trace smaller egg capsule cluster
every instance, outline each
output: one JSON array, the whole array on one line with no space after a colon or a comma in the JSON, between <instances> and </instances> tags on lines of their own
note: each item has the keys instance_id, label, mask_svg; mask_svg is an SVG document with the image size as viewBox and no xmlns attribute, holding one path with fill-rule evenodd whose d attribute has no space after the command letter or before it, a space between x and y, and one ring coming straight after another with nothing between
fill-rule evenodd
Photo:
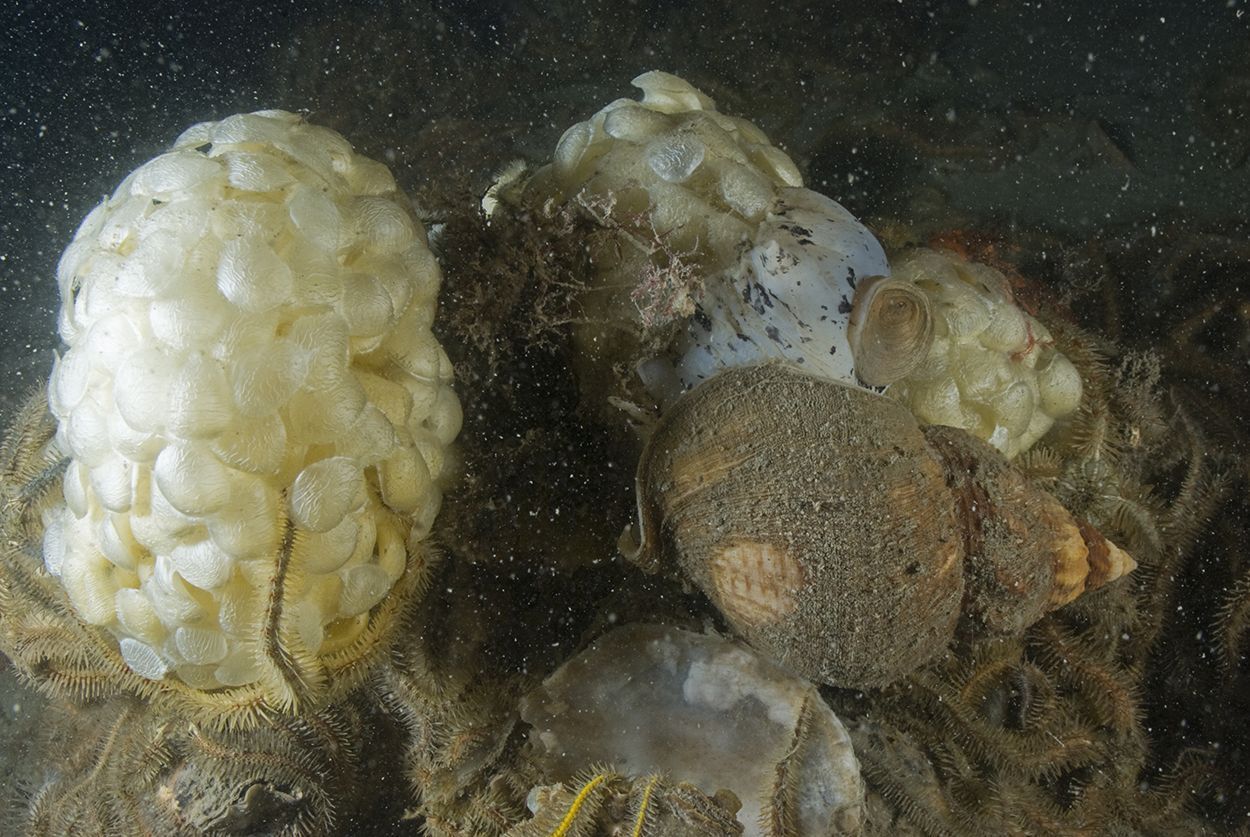
<instances>
[{"instance_id":1,"label":"smaller egg capsule cluster","mask_svg":"<svg viewBox=\"0 0 1250 837\"><path fill-rule=\"evenodd\" d=\"M60 333L68 347L52 371L48 399L58 423L57 445L73 457L64 479L64 503L47 521L43 555L84 621L112 630L130 667L153 680L173 672L186 683L204 690L252 683L269 676L259 645L275 588L283 592L281 632L293 655L316 660L351 642L402 574L438 511L449 451L461 421L449 360L430 330L441 276L422 229L386 167L354 153L344 137L284 112L266 111L193 126L167 152L136 169L82 224L59 264Z\"/></svg>"},{"instance_id":2,"label":"smaller egg capsule cluster","mask_svg":"<svg viewBox=\"0 0 1250 837\"><path fill-rule=\"evenodd\" d=\"M745 120L718 112L713 101L680 77L653 70L636 77L632 83L644 92L642 101L622 98L612 102L588 119L569 128L558 142L550 165L537 172L527 188L535 193L565 201L576 198L587 204L608 200L615 216L629 228L662 238L674 252L719 254L721 260L735 253L739 241L750 234L772 207L777 188L803 185L797 167L759 128Z\"/></svg>"},{"instance_id":3,"label":"smaller egg capsule cluster","mask_svg":"<svg viewBox=\"0 0 1250 837\"><path fill-rule=\"evenodd\" d=\"M961 428L987 441L1010 458L1030 448L1057 420L1075 411L1082 395L1082 379L1073 364L1056 348L1047 328L1016 303L1006 276L989 266L967 261L951 253L920 249L894 263L893 279L915 284L929 295L934 313L933 340L923 360L891 389L891 394L903 401L923 423Z\"/></svg>"},{"instance_id":4,"label":"smaller egg capsule cluster","mask_svg":"<svg viewBox=\"0 0 1250 837\"><path fill-rule=\"evenodd\" d=\"M639 345L647 329L684 321L692 315L705 278L737 264L742 240L750 240L765 216L774 211L777 189L802 185L796 165L752 123L719 112L711 100L681 78L654 70L636 77L632 83L643 91L642 101L620 98L566 131L554 151L551 163L537 171L523 187L526 201L536 206L567 206L601 224L612 234L591 244L595 272L581 300L586 320L574 330L582 384L619 360L637 363Z\"/></svg>"}]
</instances>

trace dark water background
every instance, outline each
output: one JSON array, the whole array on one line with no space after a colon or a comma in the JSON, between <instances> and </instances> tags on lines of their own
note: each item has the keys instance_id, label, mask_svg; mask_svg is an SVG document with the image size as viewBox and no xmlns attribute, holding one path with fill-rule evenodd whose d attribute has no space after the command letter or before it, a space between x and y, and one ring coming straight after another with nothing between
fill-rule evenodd
<instances>
[{"instance_id":1,"label":"dark water background","mask_svg":"<svg viewBox=\"0 0 1250 837\"><path fill-rule=\"evenodd\" d=\"M434 119L496 117L504 126L497 141L463 146L483 174L518 149L540 158L567 124L628 90L628 78L650 68L668 69L701 82L721 75L736 98L721 105L761 123L807 166L811 181L859 212L878 208L875 198L915 175L916 160L849 158L842 148L818 146L828 124L842 117L817 78L781 91L768 78L803 80L804 63L829 54L894 71L908 62L938 61L957 77L922 104L956 120L979 111L1021 111L1100 120L1140 164L1133 188L1124 192L1119 173L1063 171L1043 158L996 176L971 177L962 194L970 211L991 216L1040 210L1049 224L1087 231L1104 224L1146 223L1161 212L1246 213L1245 165L1231 181L1218 169L1225 139L1243 154L1250 89L1240 87L1241 105L1226 121L1237 137L1201 136L1201 90L1231 72L1244 72L1250 43L1250 16L1242 0L1107 3L997 2L737 3L729 16L717 2L393 3L276 2L258 3L52 3L6 1L0 13L0 340L8 370L0 385L6 403L41 379L51 362L55 262L81 217L130 170L166 146L188 123L270 106L305 111L345 133L363 151L388 158L403 183L437 175L404 165L419 154L406 144ZM803 104L799 116L758 100L780 94ZM891 119L894 102L873 118Z\"/></svg>"}]
</instances>

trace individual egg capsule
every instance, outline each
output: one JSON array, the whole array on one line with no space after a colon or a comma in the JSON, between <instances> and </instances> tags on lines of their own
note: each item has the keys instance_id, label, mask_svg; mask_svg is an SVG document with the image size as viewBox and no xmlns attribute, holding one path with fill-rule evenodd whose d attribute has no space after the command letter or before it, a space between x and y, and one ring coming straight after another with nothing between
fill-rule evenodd
<instances>
[{"instance_id":1,"label":"individual egg capsule","mask_svg":"<svg viewBox=\"0 0 1250 837\"><path fill-rule=\"evenodd\" d=\"M157 492L177 511L189 516L201 516L210 514L226 504L236 481L230 470L213 455L206 445L189 442L181 442L167 445L158 455L152 471Z\"/></svg>"},{"instance_id":2,"label":"individual egg capsule","mask_svg":"<svg viewBox=\"0 0 1250 837\"><path fill-rule=\"evenodd\" d=\"M225 429L212 440L210 448L214 456L233 469L264 476L277 476L287 457L287 429L282 417L275 411L264 415L242 419Z\"/></svg>"},{"instance_id":3,"label":"individual egg capsule","mask_svg":"<svg viewBox=\"0 0 1250 837\"><path fill-rule=\"evenodd\" d=\"M240 640L214 670L213 676L221 686L232 687L248 685L260 679L261 673L257 651L250 642Z\"/></svg>"},{"instance_id":4,"label":"individual egg capsule","mask_svg":"<svg viewBox=\"0 0 1250 837\"><path fill-rule=\"evenodd\" d=\"M194 152L175 150L159 156L147 162L134 172L128 180L131 194L160 197L191 189L203 182L221 176L222 165L217 161Z\"/></svg>"},{"instance_id":5,"label":"individual egg capsule","mask_svg":"<svg viewBox=\"0 0 1250 837\"><path fill-rule=\"evenodd\" d=\"M167 632L152 602L137 588L121 588L115 596L115 606L117 621L130 636L152 647L160 647L167 637Z\"/></svg>"},{"instance_id":6,"label":"individual egg capsule","mask_svg":"<svg viewBox=\"0 0 1250 837\"><path fill-rule=\"evenodd\" d=\"M119 366L113 386L113 395L117 410L128 425L137 431L163 431L168 413L169 399L173 381L178 371L177 362L163 349L153 347L138 350L130 354Z\"/></svg>"},{"instance_id":7,"label":"individual egg capsule","mask_svg":"<svg viewBox=\"0 0 1250 837\"><path fill-rule=\"evenodd\" d=\"M132 637L124 637L119 640L119 650L129 668L141 677L151 680L161 680L172 668L171 661L154 647Z\"/></svg>"},{"instance_id":8,"label":"individual egg capsule","mask_svg":"<svg viewBox=\"0 0 1250 837\"><path fill-rule=\"evenodd\" d=\"M234 568L234 560L210 539L204 539L180 545L169 552L169 560L182 578L201 589L210 590L221 586L230 579Z\"/></svg>"},{"instance_id":9,"label":"individual egg capsule","mask_svg":"<svg viewBox=\"0 0 1250 837\"><path fill-rule=\"evenodd\" d=\"M363 489L363 480L359 465L347 457L336 456L315 462L304 468L296 477L291 488L289 502L292 518L296 524L313 532L326 532L340 523L349 512L360 506Z\"/></svg>"},{"instance_id":10,"label":"individual egg capsule","mask_svg":"<svg viewBox=\"0 0 1250 837\"><path fill-rule=\"evenodd\" d=\"M258 479L238 479L230 500L226 505L202 521L214 545L221 551L235 560L257 559L274 555L279 545L281 535L280 518L281 499L278 491Z\"/></svg>"},{"instance_id":11,"label":"individual egg capsule","mask_svg":"<svg viewBox=\"0 0 1250 837\"><path fill-rule=\"evenodd\" d=\"M362 273L355 273L343 279L343 290L337 308L345 323L349 335L354 339L373 337L381 338L394 322L395 314L391 297L382 283L374 276Z\"/></svg>"},{"instance_id":12,"label":"individual egg capsule","mask_svg":"<svg viewBox=\"0 0 1250 837\"><path fill-rule=\"evenodd\" d=\"M1060 417L1070 414L1079 405L1082 393L1082 383L1080 374L1070 360L1060 352L1051 350L1043 355L1043 359L1039 363L1037 371L1038 376L1039 404L1044 412L1051 417Z\"/></svg>"},{"instance_id":13,"label":"individual egg capsule","mask_svg":"<svg viewBox=\"0 0 1250 837\"><path fill-rule=\"evenodd\" d=\"M279 339L267 343L246 347L231 357L229 374L233 403L242 415L250 418L268 415L285 405L292 395L303 386L309 370L310 352L289 340Z\"/></svg>"},{"instance_id":14,"label":"individual egg capsule","mask_svg":"<svg viewBox=\"0 0 1250 837\"><path fill-rule=\"evenodd\" d=\"M374 564L361 564L354 566L350 566L340 571L343 586L339 601L338 613L342 617L352 617L365 614L379 602L390 590L393 585L393 581L385 570Z\"/></svg>"},{"instance_id":15,"label":"individual egg capsule","mask_svg":"<svg viewBox=\"0 0 1250 837\"><path fill-rule=\"evenodd\" d=\"M125 570L136 571L139 563L144 557L144 550L136 541L130 529L128 515L116 513L105 513L96 521L94 540L102 555L115 566Z\"/></svg>"},{"instance_id":16,"label":"individual egg capsule","mask_svg":"<svg viewBox=\"0 0 1250 837\"><path fill-rule=\"evenodd\" d=\"M212 438L234 422L237 416L225 370L219 361L200 352L193 352L172 377L165 425L170 434L185 439Z\"/></svg>"},{"instance_id":17,"label":"individual egg capsule","mask_svg":"<svg viewBox=\"0 0 1250 837\"><path fill-rule=\"evenodd\" d=\"M988 349L1009 353L1018 351L1026 346L1030 336L1027 315L1016 305L1006 301L994 306L988 325L978 336L980 343Z\"/></svg>"},{"instance_id":18,"label":"individual egg capsule","mask_svg":"<svg viewBox=\"0 0 1250 837\"><path fill-rule=\"evenodd\" d=\"M110 511L119 512L129 511L133 497L132 486L134 465L131 461L121 456L115 454L107 457L101 463L90 469L89 484L92 491L102 506Z\"/></svg>"},{"instance_id":19,"label":"individual egg capsule","mask_svg":"<svg viewBox=\"0 0 1250 837\"><path fill-rule=\"evenodd\" d=\"M71 601L78 613L87 624L107 627L116 621L115 597L121 586L114 577L113 565L101 554L78 538L70 540L61 568L60 576Z\"/></svg>"},{"instance_id":20,"label":"individual egg capsule","mask_svg":"<svg viewBox=\"0 0 1250 837\"><path fill-rule=\"evenodd\" d=\"M294 178L285 162L273 154L240 152L230 155L226 161L227 179L231 187L245 191L258 192L268 192L281 189L294 182Z\"/></svg>"},{"instance_id":21,"label":"individual egg capsule","mask_svg":"<svg viewBox=\"0 0 1250 837\"><path fill-rule=\"evenodd\" d=\"M368 540L368 549L372 550L371 522L368 529L362 532L362 525L351 515L345 517L335 526L324 532L301 532L296 539L293 550L293 561L306 572L316 575L336 572L355 554L362 539Z\"/></svg>"},{"instance_id":22,"label":"individual egg capsule","mask_svg":"<svg viewBox=\"0 0 1250 837\"><path fill-rule=\"evenodd\" d=\"M216 278L217 288L226 299L245 311L263 311L279 305L290 296L293 285L291 270L260 235L250 237L232 238L223 243Z\"/></svg>"},{"instance_id":23,"label":"individual egg capsule","mask_svg":"<svg viewBox=\"0 0 1250 837\"><path fill-rule=\"evenodd\" d=\"M383 254L398 252L406 248L415 236L415 228L411 218L398 203L392 200L373 196L362 196L354 199L351 209L355 219L355 234L358 242L370 252Z\"/></svg>"},{"instance_id":24,"label":"individual egg capsule","mask_svg":"<svg viewBox=\"0 0 1250 837\"><path fill-rule=\"evenodd\" d=\"M420 454L413 447L401 447L385 460L377 465L382 500L393 510L403 513L411 512L417 509L425 496L433 487L430 472Z\"/></svg>"},{"instance_id":25,"label":"individual egg capsule","mask_svg":"<svg viewBox=\"0 0 1250 837\"><path fill-rule=\"evenodd\" d=\"M174 642L183 660L193 665L206 665L218 663L223 660L228 652L228 645L225 637L217 628L184 626L177 627L174 633Z\"/></svg>"}]
</instances>

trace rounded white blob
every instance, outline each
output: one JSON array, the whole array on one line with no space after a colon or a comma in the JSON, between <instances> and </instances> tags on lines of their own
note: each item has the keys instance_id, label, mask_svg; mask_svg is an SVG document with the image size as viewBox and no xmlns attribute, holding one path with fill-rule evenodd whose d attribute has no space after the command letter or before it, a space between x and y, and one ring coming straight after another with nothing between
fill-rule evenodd
<instances>
[{"instance_id":1,"label":"rounded white blob","mask_svg":"<svg viewBox=\"0 0 1250 837\"><path fill-rule=\"evenodd\" d=\"M314 463L303 469L293 482L290 496L291 514L297 525L314 532L325 532L338 525L357 503L362 487L361 474L353 461L347 457L332 457Z\"/></svg>"},{"instance_id":2,"label":"rounded white blob","mask_svg":"<svg viewBox=\"0 0 1250 837\"><path fill-rule=\"evenodd\" d=\"M220 662L228 653L228 645L226 639L218 630L183 626L177 629L175 633L176 646L183 660L194 665L200 665Z\"/></svg>"},{"instance_id":3,"label":"rounded white blob","mask_svg":"<svg viewBox=\"0 0 1250 837\"><path fill-rule=\"evenodd\" d=\"M365 564L351 567L341 572L343 590L339 605L339 616L349 617L361 614L369 610L381 600L393 584L393 580L379 567L372 564Z\"/></svg>"},{"instance_id":4,"label":"rounded white blob","mask_svg":"<svg viewBox=\"0 0 1250 837\"><path fill-rule=\"evenodd\" d=\"M199 588L208 590L219 587L229 580L233 569L233 559L211 540L207 539L175 547L170 553L170 559L175 569L185 580Z\"/></svg>"},{"instance_id":5,"label":"rounded white blob","mask_svg":"<svg viewBox=\"0 0 1250 837\"><path fill-rule=\"evenodd\" d=\"M51 576L60 577L68 546L67 540L68 536L67 527L71 521L70 516L65 508L57 508L45 514L44 523L45 527L42 543L42 552L45 569Z\"/></svg>"},{"instance_id":6,"label":"rounded white blob","mask_svg":"<svg viewBox=\"0 0 1250 837\"><path fill-rule=\"evenodd\" d=\"M147 679L154 680L163 679L170 669L169 661L162 656L156 649L140 641L130 637L123 637L119 643L121 653L128 666L137 674Z\"/></svg>"},{"instance_id":7,"label":"rounded white blob","mask_svg":"<svg viewBox=\"0 0 1250 837\"><path fill-rule=\"evenodd\" d=\"M306 571L319 575L333 572L342 567L355 552L361 531L360 525L350 517L345 517L339 524L325 532L319 533L310 533L304 537L299 547L302 564Z\"/></svg>"},{"instance_id":8,"label":"rounded white blob","mask_svg":"<svg viewBox=\"0 0 1250 837\"><path fill-rule=\"evenodd\" d=\"M282 636L295 637L315 656L325 629L340 613L360 619L388 595L407 562L392 537L378 543L376 517L408 534L427 532L442 491L427 462L444 460L462 419L446 354L431 333L441 275L422 229L385 165L356 156L344 138L282 111L264 111L191 126L169 151L137 169L84 221L58 264L59 330L66 345L49 382L49 405L58 421L57 442L72 456L64 482L65 505L46 516L43 544L45 568L61 580L81 618L113 632L130 667L147 678L177 677L196 689L238 686L278 676L255 646L281 550L292 548L295 599L283 612ZM419 446L410 428L423 428Z\"/></svg>"}]
</instances>

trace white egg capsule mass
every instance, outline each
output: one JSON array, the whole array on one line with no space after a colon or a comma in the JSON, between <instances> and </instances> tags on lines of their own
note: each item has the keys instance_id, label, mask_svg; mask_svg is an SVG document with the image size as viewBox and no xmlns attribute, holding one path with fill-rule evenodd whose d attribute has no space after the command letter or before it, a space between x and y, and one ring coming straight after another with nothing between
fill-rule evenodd
<instances>
[{"instance_id":1,"label":"white egg capsule mass","mask_svg":"<svg viewBox=\"0 0 1250 837\"><path fill-rule=\"evenodd\" d=\"M1045 328L1017 304L1000 273L982 264L945 264L932 250L906 255L892 268L880 243L849 211L827 196L806 188L794 162L751 122L718 112L712 100L679 77L653 70L634 79L643 100L618 99L564 133L549 165L535 173L526 190L545 205L573 205L615 234L611 244L592 253L597 274L583 301L589 323L575 332L582 355L615 363L632 354L642 385L662 408L722 370L779 361L851 386L884 389L907 404L923 422L962 427L1012 456L1033 445L1055 420L1076 410L1082 386L1074 366L1055 349ZM603 375L589 362L590 377Z\"/></svg>"},{"instance_id":2,"label":"white egg capsule mass","mask_svg":"<svg viewBox=\"0 0 1250 837\"><path fill-rule=\"evenodd\" d=\"M343 136L282 111L263 111L195 125L180 136L171 150L140 166L85 219L59 263L60 335L67 348L54 364L48 399L58 425L56 445L71 458L64 482L64 504L49 515L44 542L45 565L62 583L81 619L112 632L129 667L149 679L173 677L202 690L281 679L261 646L270 619L289 657L311 666L355 641L367 627L369 615L413 565L439 508L449 455L461 418L448 357L430 331L441 275L422 228L386 166L355 153ZM285 604L276 613L270 597L277 584Z\"/></svg>"}]
</instances>

